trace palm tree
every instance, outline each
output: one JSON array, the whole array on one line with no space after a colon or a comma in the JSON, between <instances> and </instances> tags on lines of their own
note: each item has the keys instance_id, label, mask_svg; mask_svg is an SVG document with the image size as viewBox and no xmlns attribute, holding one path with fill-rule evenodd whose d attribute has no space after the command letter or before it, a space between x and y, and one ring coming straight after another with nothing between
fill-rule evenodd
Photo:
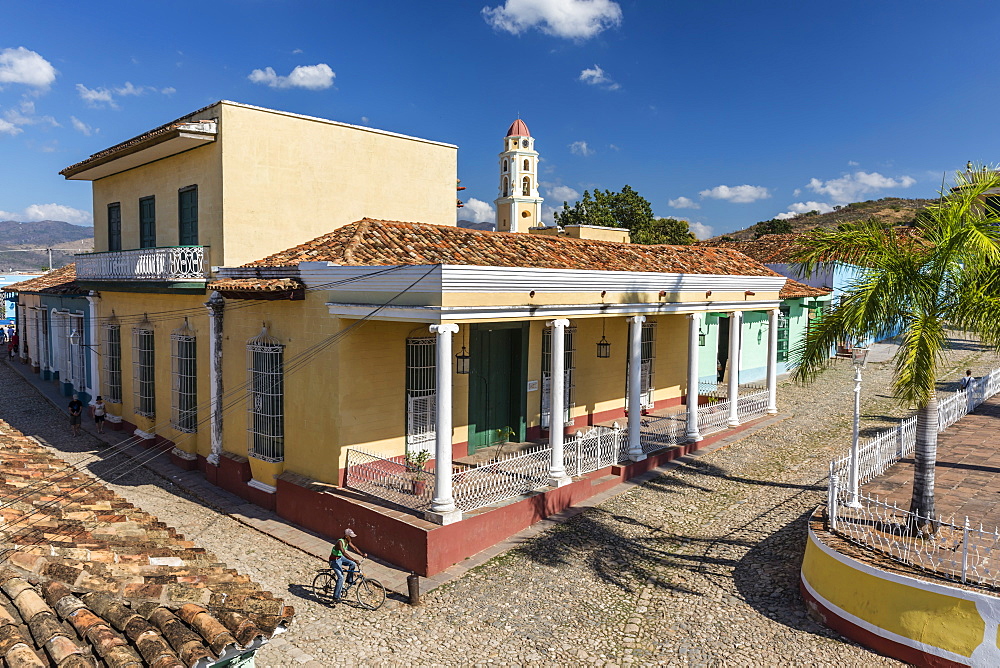
<instances>
[{"instance_id":1,"label":"palm tree","mask_svg":"<svg viewBox=\"0 0 1000 668\"><path fill-rule=\"evenodd\" d=\"M796 380L813 380L828 363L830 350L839 341L879 340L899 330L901 345L894 359L893 393L901 404L918 407L911 508L914 531L935 523L934 482L937 443L938 407L935 385L947 340L947 330L953 328L971 332L987 345L1000 349L1000 220L995 207L984 205L988 191L1000 188L1000 171L983 169L957 173L956 186L918 216L913 228L896 228L871 220L837 229L816 229L802 238L799 255L800 267L807 276L825 262L838 261L857 266L859 272L838 305L823 316L794 354L799 358Z\"/></svg>"}]
</instances>

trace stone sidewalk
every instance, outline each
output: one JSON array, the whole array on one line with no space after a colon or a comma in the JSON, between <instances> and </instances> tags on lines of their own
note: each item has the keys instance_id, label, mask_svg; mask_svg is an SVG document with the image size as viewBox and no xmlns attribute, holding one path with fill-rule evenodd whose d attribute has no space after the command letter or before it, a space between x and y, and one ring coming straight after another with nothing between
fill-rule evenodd
<instances>
[{"instance_id":1,"label":"stone sidewalk","mask_svg":"<svg viewBox=\"0 0 1000 668\"><path fill-rule=\"evenodd\" d=\"M959 524L967 517L975 525L981 523L987 528L1000 526L1000 450L997 436L1000 429L1000 395L996 395L938 435L937 458L935 477L935 503L937 513L946 519L953 516ZM862 492L887 499L908 508L912 493L913 458L899 461L881 476L862 486Z\"/></svg>"},{"instance_id":2,"label":"stone sidewalk","mask_svg":"<svg viewBox=\"0 0 1000 668\"><path fill-rule=\"evenodd\" d=\"M318 559L317 568L323 564L331 551L332 541L288 521L274 513L249 502L208 482L200 471L186 471L174 465L165 451L158 455L141 445L121 445L133 437L131 433L106 428L104 434L97 434L92 420L84 418L83 429L98 440L118 449L124 455L170 484L175 485L204 505L228 516L241 523ZM729 446L789 416L780 414L754 421L733 430L707 437L708 444L694 453L676 459L537 523L532 526L436 575L421 579L420 589L424 594L459 578L497 556L527 543L534 537L558 524L563 524L583 512L678 467L683 466L702 456ZM9 367L18 373L45 399L58 409L68 414L69 397L62 396L56 384L43 380L26 365L5 360ZM372 558L365 563L366 573L384 584L387 589L403 596L407 595L407 572L387 562Z\"/></svg>"}]
</instances>

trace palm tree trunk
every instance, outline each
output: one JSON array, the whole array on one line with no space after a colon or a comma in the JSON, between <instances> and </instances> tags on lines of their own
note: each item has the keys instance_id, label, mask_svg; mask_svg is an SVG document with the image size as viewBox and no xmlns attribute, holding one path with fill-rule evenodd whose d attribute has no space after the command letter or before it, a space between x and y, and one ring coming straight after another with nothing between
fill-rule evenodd
<instances>
[{"instance_id":1,"label":"palm tree trunk","mask_svg":"<svg viewBox=\"0 0 1000 668\"><path fill-rule=\"evenodd\" d=\"M909 525L913 531L934 533L936 525L935 500L935 471L938 429L938 402L935 394L932 394L929 400L917 413L916 436L915 440L913 490L910 509L912 514Z\"/></svg>"}]
</instances>

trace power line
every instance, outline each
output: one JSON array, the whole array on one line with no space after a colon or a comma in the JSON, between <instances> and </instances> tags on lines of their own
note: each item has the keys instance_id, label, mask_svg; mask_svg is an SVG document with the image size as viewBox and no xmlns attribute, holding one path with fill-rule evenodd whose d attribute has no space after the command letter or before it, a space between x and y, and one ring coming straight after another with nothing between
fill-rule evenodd
<instances>
[{"instance_id":1,"label":"power line","mask_svg":"<svg viewBox=\"0 0 1000 668\"><path fill-rule=\"evenodd\" d=\"M434 270L437 265L433 265L421 276L391 298L349 326L327 337L293 357L288 365L283 365L282 379L274 382L276 384L304 367L325 349L340 341L414 287ZM30 485L12 497L8 496L2 497L8 501L0 505L0 510L9 507L32 494L55 485L70 478L80 470L75 467L99 459L100 455L94 455L73 465L69 464L39 481L51 480L47 485ZM57 494L49 502L36 506L34 511L17 519L0 524L0 532L5 530L50 507L73 493L100 482L96 478L68 491ZM248 380L236 388L226 392L224 396L230 397L238 393L240 397L226 405L223 409L224 414L247 400L244 391L249 384ZM111 454L122 454L126 448L143 440L129 438L111 449ZM155 449L151 455L139 462L139 466L143 466L164 453ZM137 469L135 465L108 481L111 482ZM131 462L124 462L105 472L105 475L127 466ZM51 477L68 469L73 471L55 480ZM210 415L196 424L208 423L212 418ZM183 442L192 437L188 434L177 442ZM28 524L25 528L38 523L45 518L40 518L35 522ZM157 423L154 428L167 423ZM110 451L102 451L106 454Z\"/></svg>"}]
</instances>

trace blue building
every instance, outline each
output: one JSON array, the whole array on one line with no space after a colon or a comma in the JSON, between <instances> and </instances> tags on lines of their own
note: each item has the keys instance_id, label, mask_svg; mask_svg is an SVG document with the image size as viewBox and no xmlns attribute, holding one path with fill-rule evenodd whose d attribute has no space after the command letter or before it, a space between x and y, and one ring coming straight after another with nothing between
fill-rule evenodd
<instances>
[{"instance_id":1,"label":"blue building","mask_svg":"<svg viewBox=\"0 0 1000 668\"><path fill-rule=\"evenodd\" d=\"M28 280L33 278L37 278L41 274L19 273L10 273L6 274L0 274L0 291L5 292L5 297L2 301L2 311L0 311L0 324L5 325L11 325L15 324L16 316L16 294L11 293L11 296L7 296L7 286L19 282Z\"/></svg>"},{"instance_id":2,"label":"blue building","mask_svg":"<svg viewBox=\"0 0 1000 668\"><path fill-rule=\"evenodd\" d=\"M64 397L77 393L81 401L88 403L93 399L97 368L96 347L91 337L97 330L92 321L94 315L90 292L76 284L75 264L71 264L37 277L5 286L8 300L12 294L17 300L17 323L19 335L19 356L22 362L31 364L34 371L44 379L56 383Z\"/></svg>"}]
</instances>

